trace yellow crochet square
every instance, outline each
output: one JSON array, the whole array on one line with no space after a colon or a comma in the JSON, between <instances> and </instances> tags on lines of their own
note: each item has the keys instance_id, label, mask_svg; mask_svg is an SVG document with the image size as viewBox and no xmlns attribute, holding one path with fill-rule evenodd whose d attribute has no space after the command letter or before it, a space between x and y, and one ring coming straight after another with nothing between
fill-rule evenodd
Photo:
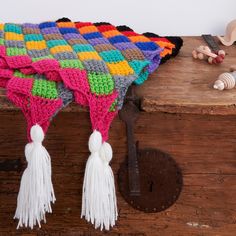
<instances>
[{"instance_id":1,"label":"yellow crochet square","mask_svg":"<svg viewBox=\"0 0 236 236\"><path fill-rule=\"evenodd\" d=\"M143 36L132 36L128 38L130 39L130 40L135 43L138 42L149 42L151 41L147 38Z\"/></svg>"},{"instance_id":2,"label":"yellow crochet square","mask_svg":"<svg viewBox=\"0 0 236 236\"><path fill-rule=\"evenodd\" d=\"M22 34L18 34L13 32L6 32L5 35L5 40L12 40L23 41L24 39L23 35Z\"/></svg>"},{"instance_id":3,"label":"yellow crochet square","mask_svg":"<svg viewBox=\"0 0 236 236\"><path fill-rule=\"evenodd\" d=\"M98 32L97 28L94 26L86 26L81 28L80 27L79 31L81 34L85 34L89 33Z\"/></svg>"},{"instance_id":4,"label":"yellow crochet square","mask_svg":"<svg viewBox=\"0 0 236 236\"><path fill-rule=\"evenodd\" d=\"M72 46L66 45L62 45L60 46L56 46L50 49L50 52L53 54L55 54L63 52L72 52L73 51L71 47Z\"/></svg>"},{"instance_id":5,"label":"yellow crochet square","mask_svg":"<svg viewBox=\"0 0 236 236\"><path fill-rule=\"evenodd\" d=\"M129 75L134 74L134 71L133 70L129 65L127 61L120 61L122 62L114 63L107 63L107 65L109 69L111 74L114 75L122 75L126 76Z\"/></svg>"},{"instance_id":6,"label":"yellow crochet square","mask_svg":"<svg viewBox=\"0 0 236 236\"><path fill-rule=\"evenodd\" d=\"M115 36L122 35L119 31L115 30L110 30L112 31L103 32L103 35L107 38L114 37Z\"/></svg>"},{"instance_id":7,"label":"yellow crochet square","mask_svg":"<svg viewBox=\"0 0 236 236\"><path fill-rule=\"evenodd\" d=\"M28 41L27 43L26 41L26 46L28 50L41 50L47 48L46 43L45 41Z\"/></svg>"},{"instance_id":8,"label":"yellow crochet square","mask_svg":"<svg viewBox=\"0 0 236 236\"><path fill-rule=\"evenodd\" d=\"M0 24L0 29L2 32L4 28L4 24Z\"/></svg>"},{"instance_id":9,"label":"yellow crochet square","mask_svg":"<svg viewBox=\"0 0 236 236\"><path fill-rule=\"evenodd\" d=\"M97 52L82 52L78 53L78 55L79 59L83 61L86 60L93 60L91 59L97 60L101 60L101 58Z\"/></svg>"}]
</instances>

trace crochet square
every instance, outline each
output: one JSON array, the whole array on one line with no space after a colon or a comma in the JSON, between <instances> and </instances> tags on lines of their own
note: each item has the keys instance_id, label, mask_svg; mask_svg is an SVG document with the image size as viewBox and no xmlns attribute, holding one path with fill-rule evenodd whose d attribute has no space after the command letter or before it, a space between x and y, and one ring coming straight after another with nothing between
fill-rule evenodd
<instances>
[{"instance_id":1,"label":"crochet square","mask_svg":"<svg viewBox=\"0 0 236 236\"><path fill-rule=\"evenodd\" d=\"M5 35L5 40L18 40L23 41L24 39L23 35L21 34L16 33L12 32L6 32Z\"/></svg>"},{"instance_id":2,"label":"crochet square","mask_svg":"<svg viewBox=\"0 0 236 236\"><path fill-rule=\"evenodd\" d=\"M126 42L130 42L128 38L122 35L117 35L119 36L116 36L109 38L109 40L112 44Z\"/></svg>"},{"instance_id":3,"label":"crochet square","mask_svg":"<svg viewBox=\"0 0 236 236\"><path fill-rule=\"evenodd\" d=\"M67 42L65 40L61 39L57 40L48 40L47 43L48 47L52 48L56 46L65 45L67 45Z\"/></svg>"},{"instance_id":4,"label":"crochet square","mask_svg":"<svg viewBox=\"0 0 236 236\"><path fill-rule=\"evenodd\" d=\"M113 36L123 35L117 30L110 30L112 31L103 32L103 34L106 38L115 37Z\"/></svg>"},{"instance_id":5,"label":"crochet square","mask_svg":"<svg viewBox=\"0 0 236 236\"><path fill-rule=\"evenodd\" d=\"M132 36L128 38L130 39L130 40L135 43L138 42L149 42L150 41L147 37L141 36Z\"/></svg>"},{"instance_id":6,"label":"crochet square","mask_svg":"<svg viewBox=\"0 0 236 236\"><path fill-rule=\"evenodd\" d=\"M13 24L7 23L9 24L5 24L5 28L4 28L6 32L11 32L19 34L22 34L22 30L21 27L15 24Z\"/></svg>"},{"instance_id":7,"label":"crochet square","mask_svg":"<svg viewBox=\"0 0 236 236\"><path fill-rule=\"evenodd\" d=\"M34 58L32 58L33 63L34 62L39 61L46 59L53 59L53 56L51 55L47 55L49 56L45 56Z\"/></svg>"},{"instance_id":8,"label":"crochet square","mask_svg":"<svg viewBox=\"0 0 236 236\"><path fill-rule=\"evenodd\" d=\"M88 75L89 82L90 86L91 92L97 95L107 95L112 93L114 89L114 82L111 75L110 74L106 74L97 72L89 72Z\"/></svg>"},{"instance_id":9,"label":"crochet square","mask_svg":"<svg viewBox=\"0 0 236 236\"><path fill-rule=\"evenodd\" d=\"M26 55L27 53L27 52L25 48L20 48L14 47L12 48L7 48L7 55L10 56L11 56Z\"/></svg>"},{"instance_id":10,"label":"crochet square","mask_svg":"<svg viewBox=\"0 0 236 236\"><path fill-rule=\"evenodd\" d=\"M47 46L45 42L46 41L29 41L27 42L26 43L26 48L29 50L41 50L47 48Z\"/></svg>"},{"instance_id":11,"label":"crochet square","mask_svg":"<svg viewBox=\"0 0 236 236\"><path fill-rule=\"evenodd\" d=\"M123 76L134 74L134 71L133 70L129 65L127 61L121 61L123 62L113 63L107 63L107 65L109 69L111 74L114 75L125 75Z\"/></svg>"},{"instance_id":12,"label":"crochet square","mask_svg":"<svg viewBox=\"0 0 236 236\"><path fill-rule=\"evenodd\" d=\"M88 72L96 72L109 73L108 69L104 61L100 60L99 61L97 60L87 60L83 61L83 63L85 67Z\"/></svg>"},{"instance_id":13,"label":"crochet square","mask_svg":"<svg viewBox=\"0 0 236 236\"><path fill-rule=\"evenodd\" d=\"M39 34L27 34L24 36L24 40L27 42L28 41L42 41L43 40L43 36Z\"/></svg>"},{"instance_id":14,"label":"crochet square","mask_svg":"<svg viewBox=\"0 0 236 236\"><path fill-rule=\"evenodd\" d=\"M89 52L94 51L94 48L89 44L79 44L81 45L77 44L73 46L74 51L77 52Z\"/></svg>"},{"instance_id":15,"label":"crochet square","mask_svg":"<svg viewBox=\"0 0 236 236\"><path fill-rule=\"evenodd\" d=\"M17 70L16 70L13 75L16 77L21 78L33 78L33 75L28 75L24 74L21 72Z\"/></svg>"},{"instance_id":16,"label":"crochet square","mask_svg":"<svg viewBox=\"0 0 236 236\"><path fill-rule=\"evenodd\" d=\"M52 81L48 81L43 79L35 79L33 83L32 94L35 96L37 96L45 98L54 99L58 97L57 89L56 87L56 83Z\"/></svg>"},{"instance_id":17,"label":"crochet square","mask_svg":"<svg viewBox=\"0 0 236 236\"><path fill-rule=\"evenodd\" d=\"M79 29L79 30L81 34L86 34L96 32L98 32L97 28L94 26L86 26Z\"/></svg>"},{"instance_id":18,"label":"crochet square","mask_svg":"<svg viewBox=\"0 0 236 236\"><path fill-rule=\"evenodd\" d=\"M97 60L101 60L101 58L97 52L80 52L82 53L78 53L79 59L83 61L85 60L89 60L93 59Z\"/></svg>"},{"instance_id":19,"label":"crochet square","mask_svg":"<svg viewBox=\"0 0 236 236\"><path fill-rule=\"evenodd\" d=\"M125 60L123 56L120 51L116 50L109 50L111 51L106 51L100 52L100 55L105 62L109 62L110 63L115 62L119 62Z\"/></svg>"},{"instance_id":20,"label":"crochet square","mask_svg":"<svg viewBox=\"0 0 236 236\"><path fill-rule=\"evenodd\" d=\"M56 46L52 48L50 48L50 52L53 54L54 54L67 51L70 52L72 52L73 51L71 47L67 45L63 45L61 46Z\"/></svg>"},{"instance_id":21,"label":"crochet square","mask_svg":"<svg viewBox=\"0 0 236 236\"><path fill-rule=\"evenodd\" d=\"M62 68L75 68L84 69L83 65L82 65L81 61L77 60L78 59L75 59L71 60L60 60L60 62L59 62Z\"/></svg>"},{"instance_id":22,"label":"crochet square","mask_svg":"<svg viewBox=\"0 0 236 236\"><path fill-rule=\"evenodd\" d=\"M101 37L102 39L102 34L98 32L96 32L92 33L84 34L83 36L86 40L93 39Z\"/></svg>"}]
</instances>

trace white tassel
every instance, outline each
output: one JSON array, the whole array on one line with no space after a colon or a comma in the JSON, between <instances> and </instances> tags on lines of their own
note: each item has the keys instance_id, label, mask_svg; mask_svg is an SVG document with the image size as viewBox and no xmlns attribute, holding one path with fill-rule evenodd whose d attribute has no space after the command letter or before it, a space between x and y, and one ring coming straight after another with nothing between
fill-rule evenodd
<instances>
[{"instance_id":1,"label":"white tassel","mask_svg":"<svg viewBox=\"0 0 236 236\"><path fill-rule=\"evenodd\" d=\"M102 143L102 137L99 131L94 131L89 140L89 149L91 153L87 162L86 167L83 186L82 201L82 208L81 217L85 216L85 219L95 225L95 228L110 230L110 226L114 226L118 216L115 189L114 181L114 177L109 163L112 157L112 151L111 146L107 143Z\"/></svg>"},{"instance_id":2,"label":"white tassel","mask_svg":"<svg viewBox=\"0 0 236 236\"><path fill-rule=\"evenodd\" d=\"M17 229L23 226L33 228L37 223L41 227L40 221L43 220L46 224L46 220L45 216L46 212L52 213L51 202L54 203L56 199L55 198L53 187L51 179L51 160L49 155L47 151L43 145L42 147L42 142L44 139L44 133L42 129L39 125L33 125L30 131L32 142L27 144L25 148L25 154L28 165L23 174L21 181L20 188L17 200L17 207L14 218L19 219Z\"/></svg>"}]
</instances>

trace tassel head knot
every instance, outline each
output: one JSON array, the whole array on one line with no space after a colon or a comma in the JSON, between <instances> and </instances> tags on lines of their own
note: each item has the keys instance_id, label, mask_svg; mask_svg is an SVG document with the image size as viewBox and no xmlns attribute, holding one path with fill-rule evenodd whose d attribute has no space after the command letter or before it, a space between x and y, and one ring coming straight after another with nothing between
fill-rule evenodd
<instances>
[{"instance_id":1,"label":"tassel head knot","mask_svg":"<svg viewBox=\"0 0 236 236\"><path fill-rule=\"evenodd\" d=\"M100 149L102 145L102 136L100 132L95 130L90 136L88 145L89 147L90 152L92 153L99 152Z\"/></svg>"},{"instance_id":2,"label":"tassel head knot","mask_svg":"<svg viewBox=\"0 0 236 236\"><path fill-rule=\"evenodd\" d=\"M33 142L37 142L42 143L42 142L44 139L44 134L43 130L40 125L36 124L37 125L32 126L30 131L30 135Z\"/></svg>"}]
</instances>

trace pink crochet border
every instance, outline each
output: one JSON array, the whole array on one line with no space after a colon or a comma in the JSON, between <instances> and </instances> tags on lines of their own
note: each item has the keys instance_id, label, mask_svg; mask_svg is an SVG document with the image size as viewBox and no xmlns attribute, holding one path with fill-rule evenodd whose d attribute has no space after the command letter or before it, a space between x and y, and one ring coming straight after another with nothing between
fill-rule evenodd
<instances>
[{"instance_id":1,"label":"pink crochet border","mask_svg":"<svg viewBox=\"0 0 236 236\"><path fill-rule=\"evenodd\" d=\"M27 55L21 56L7 56L5 46L0 46L0 87L7 87L7 96L15 105L21 108L26 118L28 126L28 134L31 127L37 123L41 125L45 133L47 130L50 123L50 120L53 115L62 105L62 99L53 100L32 96L31 91L34 81L31 79L24 79L25 84L19 87L19 82L17 78L13 76L13 70L17 69L26 74L34 74L36 73L45 75L49 80L56 81L62 81L66 87L73 91L76 103L77 103L83 106L89 106L90 112L90 116L93 130L99 130L101 133L105 142L108 138L108 131L112 121L117 114L117 111L111 112L107 112L119 94L115 90L112 94L104 96L98 96L90 92L90 87L87 78L87 74L86 70L70 68L61 68L58 61L54 59L46 59L36 62L32 62L31 58Z\"/></svg>"}]
</instances>

